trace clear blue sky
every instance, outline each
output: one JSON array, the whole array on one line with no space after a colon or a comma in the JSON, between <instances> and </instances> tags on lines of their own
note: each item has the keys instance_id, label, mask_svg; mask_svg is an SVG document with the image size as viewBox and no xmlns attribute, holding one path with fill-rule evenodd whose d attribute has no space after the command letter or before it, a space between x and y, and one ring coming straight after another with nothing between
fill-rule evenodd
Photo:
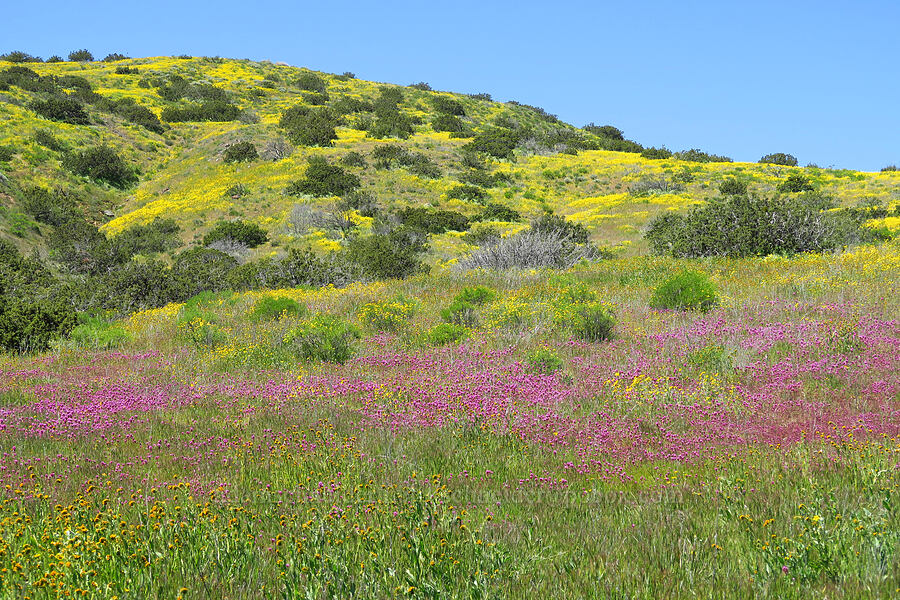
<instances>
[{"instance_id":1,"label":"clear blue sky","mask_svg":"<svg viewBox=\"0 0 900 600\"><path fill-rule=\"evenodd\" d=\"M496 100L514 100L537 105L573 124L615 124L640 143L678 150L693 147L751 162L769 152L789 152L805 163L875 171L900 159L900 0L740 2L729 1L537 2L528 1L378 2L204 2L157 0L151 3L46 1L7 3L2 12L1 51L22 50L45 57L85 47L99 57L114 51L136 56L187 54L273 60L330 72L352 71L360 78L403 84L426 81L436 89L491 93Z\"/></svg>"}]
</instances>

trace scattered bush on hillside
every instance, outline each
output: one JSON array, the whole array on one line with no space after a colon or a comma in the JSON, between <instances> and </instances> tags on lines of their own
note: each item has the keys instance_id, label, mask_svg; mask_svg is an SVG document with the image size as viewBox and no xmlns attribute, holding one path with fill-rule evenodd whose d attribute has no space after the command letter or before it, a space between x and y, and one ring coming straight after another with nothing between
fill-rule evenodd
<instances>
[{"instance_id":1,"label":"scattered bush on hillside","mask_svg":"<svg viewBox=\"0 0 900 600\"><path fill-rule=\"evenodd\" d=\"M694 271L685 271L668 279L654 289L648 305L652 308L708 312L718 303L718 299L715 288L711 280L704 274Z\"/></svg>"},{"instance_id":2,"label":"scattered bush on hillside","mask_svg":"<svg viewBox=\"0 0 900 600\"><path fill-rule=\"evenodd\" d=\"M519 222L522 216L515 210L501 203L491 202L485 206L477 217L477 221Z\"/></svg>"},{"instance_id":3,"label":"scattered bush on hillside","mask_svg":"<svg viewBox=\"0 0 900 600\"><path fill-rule=\"evenodd\" d=\"M132 98L124 98L117 100L113 100L103 97L98 101L97 106L101 109L121 116L130 122L143 127L156 133L164 133L165 127L159 120L155 113L149 109L140 105Z\"/></svg>"},{"instance_id":4,"label":"scattered bush on hillside","mask_svg":"<svg viewBox=\"0 0 900 600\"><path fill-rule=\"evenodd\" d=\"M166 107L162 112L161 117L163 121L170 122L224 122L237 120L241 114L238 107L225 101L212 100L197 104L193 104L183 107Z\"/></svg>"},{"instance_id":5,"label":"scattered bush on hillside","mask_svg":"<svg viewBox=\"0 0 900 600\"><path fill-rule=\"evenodd\" d=\"M672 157L672 152L664 147L660 148L653 147L649 148L645 148L641 153L641 156L648 159L658 160L663 159L667 159Z\"/></svg>"},{"instance_id":6,"label":"scattered bush on hillside","mask_svg":"<svg viewBox=\"0 0 900 600\"><path fill-rule=\"evenodd\" d=\"M663 176L646 175L635 181L629 185L628 191L632 196L641 197L657 194L675 193L682 190L683 186L680 183L673 180L669 180Z\"/></svg>"},{"instance_id":7,"label":"scattered bush on hillside","mask_svg":"<svg viewBox=\"0 0 900 600\"><path fill-rule=\"evenodd\" d=\"M47 244L52 258L59 263L63 270L75 274L94 274L105 273L128 258L121 255L119 249L110 243L104 235L94 226L80 218L72 217L52 231L47 240Z\"/></svg>"},{"instance_id":8,"label":"scattered bush on hillside","mask_svg":"<svg viewBox=\"0 0 900 600\"><path fill-rule=\"evenodd\" d=\"M406 226L432 234L441 234L447 231L466 231L469 227L469 221L466 216L453 211L434 209L422 207L407 207L398 212L399 219Z\"/></svg>"},{"instance_id":9,"label":"scattered bush on hillside","mask_svg":"<svg viewBox=\"0 0 900 600\"><path fill-rule=\"evenodd\" d=\"M259 225L247 221L239 220L227 222L220 222L203 237L203 246L209 246L215 242L224 241L240 244L250 248L254 248L268 241L268 235Z\"/></svg>"},{"instance_id":10,"label":"scattered bush on hillside","mask_svg":"<svg viewBox=\"0 0 900 600\"><path fill-rule=\"evenodd\" d=\"M105 145L90 147L80 152L71 153L64 158L63 165L77 175L85 176L97 181L106 183L114 187L123 189L137 182L138 178L134 168L130 167L112 147Z\"/></svg>"},{"instance_id":11,"label":"scattered bush on hillside","mask_svg":"<svg viewBox=\"0 0 900 600\"><path fill-rule=\"evenodd\" d=\"M589 342L601 342L610 339L615 325L615 318L608 308L597 302L580 305L572 312L572 321L570 326L574 335L579 339Z\"/></svg>"},{"instance_id":12,"label":"scattered bush on hillside","mask_svg":"<svg viewBox=\"0 0 900 600\"><path fill-rule=\"evenodd\" d=\"M11 146L0 145L0 162L7 162L12 160L16 152L15 148Z\"/></svg>"},{"instance_id":13,"label":"scattered bush on hillside","mask_svg":"<svg viewBox=\"0 0 900 600\"><path fill-rule=\"evenodd\" d=\"M525 362L529 371L539 374L546 375L550 375L563 368L563 361L554 350L547 347L543 347L532 352L526 357Z\"/></svg>"},{"instance_id":14,"label":"scattered bush on hillside","mask_svg":"<svg viewBox=\"0 0 900 600\"><path fill-rule=\"evenodd\" d=\"M112 62L124 60L130 58L120 53L110 53L101 60L104 62Z\"/></svg>"},{"instance_id":15,"label":"scattered bush on hillside","mask_svg":"<svg viewBox=\"0 0 900 600\"><path fill-rule=\"evenodd\" d=\"M459 268L464 270L477 269L499 270L514 269L536 269L545 268L562 269L569 268L585 260L592 261L603 257L602 253L589 244L578 244L568 237L557 231L537 231L529 229L523 232L500 239L497 243L483 246L468 256L459 261Z\"/></svg>"},{"instance_id":16,"label":"scattered bush on hillside","mask_svg":"<svg viewBox=\"0 0 900 600\"><path fill-rule=\"evenodd\" d=\"M50 191L41 187L31 187L23 190L23 208L25 212L33 217L37 222L55 226L60 226L74 217L76 203L69 195L60 190Z\"/></svg>"},{"instance_id":17,"label":"scattered bush on hillside","mask_svg":"<svg viewBox=\"0 0 900 600\"><path fill-rule=\"evenodd\" d=\"M21 51L13 51L0 55L0 61L12 62L12 63L35 62L43 62L41 58L29 54Z\"/></svg>"},{"instance_id":18,"label":"scattered bush on hillside","mask_svg":"<svg viewBox=\"0 0 900 600\"><path fill-rule=\"evenodd\" d=\"M344 166L366 168L368 164L364 156L360 153L356 151L352 151L341 157L341 162Z\"/></svg>"},{"instance_id":19,"label":"scattered bush on hillside","mask_svg":"<svg viewBox=\"0 0 900 600\"><path fill-rule=\"evenodd\" d=\"M461 133L468 130L460 118L452 115L439 114L432 119L431 124L434 131L439 132Z\"/></svg>"},{"instance_id":20,"label":"scattered bush on hillside","mask_svg":"<svg viewBox=\"0 0 900 600\"><path fill-rule=\"evenodd\" d=\"M0 297L0 349L16 353L39 352L47 350L52 340L58 337L65 336L75 327L77 320L75 312L69 307L64 306L61 302L31 302Z\"/></svg>"},{"instance_id":21,"label":"scattered bush on hillside","mask_svg":"<svg viewBox=\"0 0 900 600\"><path fill-rule=\"evenodd\" d=\"M290 331L284 338L284 343L292 347L299 357L306 361L318 361L342 364L351 358L354 352L354 342L361 338L361 332L352 324L338 317L321 313Z\"/></svg>"},{"instance_id":22,"label":"scattered bush on hillside","mask_svg":"<svg viewBox=\"0 0 900 600\"><path fill-rule=\"evenodd\" d=\"M68 56L68 60L72 62L89 62L94 60L94 57L91 52L85 49L81 49L70 52Z\"/></svg>"},{"instance_id":23,"label":"scattered bush on hillside","mask_svg":"<svg viewBox=\"0 0 900 600\"><path fill-rule=\"evenodd\" d=\"M165 305L176 300L182 300L187 297L178 293L173 280L172 273L164 262L156 260L129 261L95 279L91 280L99 297L92 303L101 308L114 311L119 314L126 314ZM197 287L203 284L198 280L194 280L195 272L183 274L185 282L198 282Z\"/></svg>"},{"instance_id":24,"label":"scattered bush on hillside","mask_svg":"<svg viewBox=\"0 0 900 600\"><path fill-rule=\"evenodd\" d=\"M473 140L464 146L464 149L483 153L499 159L510 160L514 158L514 150L522 139L522 134L516 130L498 127L484 129L476 135Z\"/></svg>"},{"instance_id":25,"label":"scattered bush on hillside","mask_svg":"<svg viewBox=\"0 0 900 600\"><path fill-rule=\"evenodd\" d=\"M297 105L286 110L282 115L279 125L286 130L289 138L294 144L309 146L330 146L337 135L335 128L337 124L337 120L333 112L328 108L311 109L303 105Z\"/></svg>"},{"instance_id":26,"label":"scattered bush on hillside","mask_svg":"<svg viewBox=\"0 0 900 600\"><path fill-rule=\"evenodd\" d=\"M624 135L623 131L611 125L598 126L593 123L588 124L581 128L598 136L612 140L624 140Z\"/></svg>"},{"instance_id":27,"label":"scattered bush on hillside","mask_svg":"<svg viewBox=\"0 0 900 600\"><path fill-rule=\"evenodd\" d=\"M784 153L773 153L761 157L758 162L765 164L773 164L787 166L798 166L798 159L792 155Z\"/></svg>"},{"instance_id":28,"label":"scattered bush on hillside","mask_svg":"<svg viewBox=\"0 0 900 600\"><path fill-rule=\"evenodd\" d=\"M731 158L724 156L710 154L697 149L690 149L674 153L671 158L684 161L707 163L712 162L734 162Z\"/></svg>"},{"instance_id":29,"label":"scattered bush on hillside","mask_svg":"<svg viewBox=\"0 0 900 600\"><path fill-rule=\"evenodd\" d=\"M34 133L33 138L34 142L53 151L63 152L67 150L67 146L52 134L49 130L43 129L39 129Z\"/></svg>"},{"instance_id":30,"label":"scattered bush on hillside","mask_svg":"<svg viewBox=\"0 0 900 600\"><path fill-rule=\"evenodd\" d=\"M441 177L442 173L438 165L422 153L409 151L397 144L384 144L376 147L373 152L374 164L377 169L387 169L397 167L403 167L412 173L422 177L434 179Z\"/></svg>"},{"instance_id":31,"label":"scattered bush on hillside","mask_svg":"<svg viewBox=\"0 0 900 600\"><path fill-rule=\"evenodd\" d=\"M483 203L489 196L487 191L477 186L464 184L460 185L456 185L447 192L448 199L456 199L470 202Z\"/></svg>"},{"instance_id":32,"label":"scattered bush on hillside","mask_svg":"<svg viewBox=\"0 0 900 600\"><path fill-rule=\"evenodd\" d=\"M118 75L136 75L140 74L140 70L135 67L120 66L115 69L114 73Z\"/></svg>"},{"instance_id":33,"label":"scattered bush on hillside","mask_svg":"<svg viewBox=\"0 0 900 600\"><path fill-rule=\"evenodd\" d=\"M181 230L173 219L161 218L157 217L149 223L143 225L137 224L126 229L112 238L111 242L118 246L121 252L129 257L140 254L149 254L165 252L181 246L181 242L178 236Z\"/></svg>"},{"instance_id":34,"label":"scattered bush on hillside","mask_svg":"<svg viewBox=\"0 0 900 600\"><path fill-rule=\"evenodd\" d=\"M249 316L250 320L258 321L267 320L278 320L286 316L301 317L306 311L306 307L291 298L280 296L278 297L266 296L257 301L252 310Z\"/></svg>"},{"instance_id":35,"label":"scattered bush on hillside","mask_svg":"<svg viewBox=\"0 0 900 600\"><path fill-rule=\"evenodd\" d=\"M230 163L252 161L258 159L259 155L253 143L249 141L242 141L230 145L226 148L223 157L224 163Z\"/></svg>"},{"instance_id":36,"label":"scattered bush on hillside","mask_svg":"<svg viewBox=\"0 0 900 600\"><path fill-rule=\"evenodd\" d=\"M377 200L374 195L368 192L360 191L356 191L342 196L339 207L344 211L355 210L362 216L367 217L375 217L379 211L379 206Z\"/></svg>"},{"instance_id":37,"label":"scattered bush on hillside","mask_svg":"<svg viewBox=\"0 0 900 600\"><path fill-rule=\"evenodd\" d=\"M408 87L422 91L432 91L431 87L428 83L424 82L417 82L419 83L410 84Z\"/></svg>"},{"instance_id":38,"label":"scattered bush on hillside","mask_svg":"<svg viewBox=\"0 0 900 600\"><path fill-rule=\"evenodd\" d=\"M776 189L780 192L789 193L797 193L807 191L812 191L815 189L810 179L802 173L796 172L791 172L785 180L779 183Z\"/></svg>"},{"instance_id":39,"label":"scattered bush on hillside","mask_svg":"<svg viewBox=\"0 0 900 600\"><path fill-rule=\"evenodd\" d=\"M427 249L426 238L421 232L402 227L388 233L377 233L369 236L356 238L351 241L348 248L348 256L351 261L360 267L365 276L374 279L402 279L415 274L426 272L427 268L419 257Z\"/></svg>"},{"instance_id":40,"label":"scattered bush on hillside","mask_svg":"<svg viewBox=\"0 0 900 600\"><path fill-rule=\"evenodd\" d=\"M183 300L204 291L221 291L227 288L228 274L238 265L238 261L233 257L222 251L205 247L193 247L178 254L174 259L171 271L171 285L173 290L172 294L175 298Z\"/></svg>"},{"instance_id":41,"label":"scattered bush on hillside","mask_svg":"<svg viewBox=\"0 0 900 600\"><path fill-rule=\"evenodd\" d=\"M78 125L85 125L90 123L90 119L82 103L75 99L64 95L56 95L50 97L45 100L35 100L28 105L28 108L44 118Z\"/></svg>"},{"instance_id":42,"label":"scattered bush on hillside","mask_svg":"<svg viewBox=\"0 0 900 600\"><path fill-rule=\"evenodd\" d=\"M475 224L461 237L465 243L477 246L482 246L494 244L500 241L502 237L500 231L493 225Z\"/></svg>"},{"instance_id":43,"label":"scattered bush on hillside","mask_svg":"<svg viewBox=\"0 0 900 600\"><path fill-rule=\"evenodd\" d=\"M743 195L747 193L748 188L748 184L745 182L732 177L730 177L722 181L719 186L719 192L724 195Z\"/></svg>"},{"instance_id":44,"label":"scattered bush on hillside","mask_svg":"<svg viewBox=\"0 0 900 600\"><path fill-rule=\"evenodd\" d=\"M308 166L303 178L290 184L286 190L287 195L308 195L321 197L328 196L342 196L350 193L359 188L361 183L357 176L347 172L340 166L329 164L324 157L312 156L308 162Z\"/></svg>"},{"instance_id":45,"label":"scattered bush on hillside","mask_svg":"<svg viewBox=\"0 0 900 600\"><path fill-rule=\"evenodd\" d=\"M58 55L52 55L45 61L48 63L56 63L63 62L63 58Z\"/></svg>"},{"instance_id":46,"label":"scattered bush on hillside","mask_svg":"<svg viewBox=\"0 0 900 600\"><path fill-rule=\"evenodd\" d=\"M295 85L301 90L315 92L322 94L326 93L326 84L325 79L313 72L309 71L302 71L297 78Z\"/></svg>"},{"instance_id":47,"label":"scattered bush on hillside","mask_svg":"<svg viewBox=\"0 0 900 600\"><path fill-rule=\"evenodd\" d=\"M489 93L474 93L472 94L468 94L469 97L473 99L478 100L484 101L493 102L492 95Z\"/></svg>"},{"instance_id":48,"label":"scattered bush on hillside","mask_svg":"<svg viewBox=\"0 0 900 600\"><path fill-rule=\"evenodd\" d=\"M455 99L444 95L437 95L432 98L431 101L435 111L446 115L459 116L466 116L466 112L462 103Z\"/></svg>"},{"instance_id":49,"label":"scattered bush on hillside","mask_svg":"<svg viewBox=\"0 0 900 600\"><path fill-rule=\"evenodd\" d=\"M350 96L341 96L331 104L331 109L338 115L347 115L355 113L359 113L370 112L374 110L374 103L363 99Z\"/></svg>"},{"instance_id":50,"label":"scattered bush on hillside","mask_svg":"<svg viewBox=\"0 0 900 600\"><path fill-rule=\"evenodd\" d=\"M365 126L369 137L380 138L394 137L402 139L408 138L414 131L412 120L401 112L399 105L403 99L402 91L398 88L381 87L379 98L374 102L375 119Z\"/></svg>"},{"instance_id":51,"label":"scattered bush on hillside","mask_svg":"<svg viewBox=\"0 0 900 600\"><path fill-rule=\"evenodd\" d=\"M585 227L579 223L575 223L566 219L562 216L549 213L545 213L538 218L532 221L530 227L531 231L540 234L558 234L576 244L581 245L587 244L589 240L589 233Z\"/></svg>"},{"instance_id":52,"label":"scattered bush on hillside","mask_svg":"<svg viewBox=\"0 0 900 600\"><path fill-rule=\"evenodd\" d=\"M441 323L431 328L424 336L424 341L430 345L439 346L460 342L468 336L469 330L465 327L461 325L450 323Z\"/></svg>"},{"instance_id":53,"label":"scattered bush on hillside","mask_svg":"<svg viewBox=\"0 0 900 600\"><path fill-rule=\"evenodd\" d=\"M899 170L900 170L897 166L892 164L893 165L888 165L880 169L881 172L895 172Z\"/></svg>"},{"instance_id":54,"label":"scattered bush on hillside","mask_svg":"<svg viewBox=\"0 0 900 600\"><path fill-rule=\"evenodd\" d=\"M724 256L737 257L783 253L820 252L863 240L866 232L844 212L825 212L834 205L829 198L815 193L805 193L797 196L760 197L756 196L731 196L711 201L707 205L693 207L685 214L664 213L652 220L645 235L653 252L680 257Z\"/></svg>"}]
</instances>

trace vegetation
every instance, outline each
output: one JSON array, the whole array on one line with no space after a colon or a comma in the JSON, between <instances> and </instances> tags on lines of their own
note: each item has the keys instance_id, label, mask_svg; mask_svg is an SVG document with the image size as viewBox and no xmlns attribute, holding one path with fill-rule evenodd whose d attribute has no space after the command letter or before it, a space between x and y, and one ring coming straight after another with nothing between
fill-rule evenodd
<instances>
[{"instance_id":1,"label":"vegetation","mask_svg":"<svg viewBox=\"0 0 900 600\"><path fill-rule=\"evenodd\" d=\"M713 284L708 277L701 273L694 271L685 271L668 279L654 289L649 303L652 308L709 312L719 301Z\"/></svg>"},{"instance_id":2,"label":"vegetation","mask_svg":"<svg viewBox=\"0 0 900 600\"><path fill-rule=\"evenodd\" d=\"M780 165L787 166L798 166L798 159L792 155L784 153L772 153L764 156L760 158L759 163Z\"/></svg>"}]
</instances>

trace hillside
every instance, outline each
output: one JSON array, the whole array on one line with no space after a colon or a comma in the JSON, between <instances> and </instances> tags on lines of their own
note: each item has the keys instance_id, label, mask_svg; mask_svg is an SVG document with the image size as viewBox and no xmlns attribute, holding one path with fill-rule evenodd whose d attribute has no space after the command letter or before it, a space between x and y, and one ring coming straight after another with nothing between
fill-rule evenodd
<instances>
[{"instance_id":1,"label":"hillside","mask_svg":"<svg viewBox=\"0 0 900 600\"><path fill-rule=\"evenodd\" d=\"M407 207L434 207L477 219L489 202L505 205L521 215L514 223L486 216L478 227L492 227L502 235L525 228L529 219L548 209L586 227L595 243L627 255L646 251L641 231L654 215L700 203L717 194L719 183L732 176L747 183L751 192L770 193L793 171L802 171L820 191L835 196L844 207L875 202L888 209L879 225L897 228L896 208L900 202L900 172L871 173L767 164L646 159L636 152L619 152L607 148L641 149L636 144L565 124L538 108L476 96L429 91L426 85L399 87L264 62L210 58L157 57L114 61L0 64L7 75L0 87L0 147L8 148L12 158L1 163L0 234L25 253L36 247L43 254L51 226L39 223L23 204L23 191L33 185L64 190L87 219L111 236L159 217L175 219L184 243L197 243L218 221L240 219L255 222L268 232L268 242L242 255L243 260L281 254L288 247L309 247L322 254L343 247L348 227L364 234L373 227L373 218ZM138 182L120 189L73 173L62 164L66 152L107 143L140 172ZM287 195L286 188L304 175L312 156L322 156L359 179L364 194L355 207L334 196ZM325 147L298 143L280 123L286 110L299 106L314 112L327 108L334 118L336 139ZM34 103L60 91L80 100L88 117L83 125L42 118L33 110ZM456 230L432 234L427 260L433 267L451 263L473 248L473 238ZM507 158L462 151L477 135L517 131ZM228 121L171 121L173 109L194 109L217 102L226 109ZM260 156L248 162L227 163L223 158L226 147L247 140ZM389 122L381 116L386 89L399 100ZM129 100L152 111L152 117L128 108ZM7 74L25 66L40 77ZM393 156L383 148L396 145Z\"/></svg>"}]
</instances>

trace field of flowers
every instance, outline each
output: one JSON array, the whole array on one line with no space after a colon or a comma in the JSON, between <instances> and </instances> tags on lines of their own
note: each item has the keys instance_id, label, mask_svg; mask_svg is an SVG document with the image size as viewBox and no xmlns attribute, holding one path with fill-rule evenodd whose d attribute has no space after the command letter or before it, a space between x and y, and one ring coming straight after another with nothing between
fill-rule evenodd
<instances>
[{"instance_id":1,"label":"field of flowers","mask_svg":"<svg viewBox=\"0 0 900 600\"><path fill-rule=\"evenodd\" d=\"M67 342L46 356L0 358L0 598L576 597L619 598L757 597L802 598L882 598L900 595L900 303L893 291L900 279L900 249L887 245L835 255L743 260L680 261L649 257L615 259L561 273L434 275L346 288L203 295L188 302L134 315L120 324L122 339L116 348L90 349ZM688 267L708 273L719 289L721 304L706 314L649 309L650 291L672 273ZM290 346L295 333L324 315L345 319L353 354L342 364L299 359ZM578 337L576 315L597 305L616 316L612 339L594 342ZM454 330L442 313L458 295L478 300Z\"/></svg>"}]
</instances>

